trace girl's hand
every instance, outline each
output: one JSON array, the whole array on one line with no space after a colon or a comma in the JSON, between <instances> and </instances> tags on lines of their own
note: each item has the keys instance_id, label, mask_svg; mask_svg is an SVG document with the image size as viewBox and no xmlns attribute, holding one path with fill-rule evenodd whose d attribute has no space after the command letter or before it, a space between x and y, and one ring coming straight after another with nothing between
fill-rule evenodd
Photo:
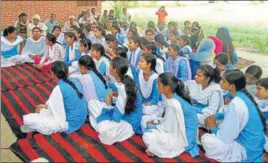
<instances>
[{"instance_id":1,"label":"girl's hand","mask_svg":"<svg viewBox=\"0 0 268 163\"><path fill-rule=\"evenodd\" d=\"M106 104L109 105L111 104L112 98L114 94L113 90L112 92L109 93L106 97Z\"/></svg>"},{"instance_id":2,"label":"girl's hand","mask_svg":"<svg viewBox=\"0 0 268 163\"><path fill-rule=\"evenodd\" d=\"M37 68L42 69L44 66L44 64L39 64L38 63Z\"/></svg>"},{"instance_id":3,"label":"girl's hand","mask_svg":"<svg viewBox=\"0 0 268 163\"><path fill-rule=\"evenodd\" d=\"M215 115L212 115L208 116L205 120L205 126L209 129L214 128L212 127L216 127L216 120Z\"/></svg>"},{"instance_id":4,"label":"girl's hand","mask_svg":"<svg viewBox=\"0 0 268 163\"><path fill-rule=\"evenodd\" d=\"M39 105L37 105L35 109L35 112L38 113L39 113L41 109L43 109L47 108L47 105L41 104Z\"/></svg>"},{"instance_id":5,"label":"girl's hand","mask_svg":"<svg viewBox=\"0 0 268 163\"><path fill-rule=\"evenodd\" d=\"M151 121L147 121L147 125L151 124L155 124L154 121L155 120L149 120Z\"/></svg>"},{"instance_id":6,"label":"girl's hand","mask_svg":"<svg viewBox=\"0 0 268 163\"><path fill-rule=\"evenodd\" d=\"M145 106L152 106L152 104L148 102L143 105Z\"/></svg>"}]
</instances>

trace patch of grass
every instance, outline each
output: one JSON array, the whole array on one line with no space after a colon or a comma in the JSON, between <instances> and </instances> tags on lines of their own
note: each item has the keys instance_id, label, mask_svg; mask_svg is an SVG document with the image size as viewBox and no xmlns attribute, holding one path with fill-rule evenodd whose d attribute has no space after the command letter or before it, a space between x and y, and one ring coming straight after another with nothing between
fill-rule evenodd
<instances>
[{"instance_id":1,"label":"patch of grass","mask_svg":"<svg viewBox=\"0 0 268 163\"><path fill-rule=\"evenodd\" d=\"M263 27L253 26L249 26L237 25L225 23L224 25L227 26L230 30L232 34L234 39L234 43L236 47L248 49L254 49L261 53L263 53L268 55L268 30ZM223 24L219 23L207 22L200 22L200 24L204 32L204 34L207 38L207 36L216 35L217 29L222 26L223 26ZM141 29L145 29L149 20L156 20L156 16L151 16L149 17L136 17L131 21L135 21ZM183 21L178 21L170 19L168 19L167 22L172 20L177 22L179 26L179 28L183 29L184 25L183 26Z\"/></svg>"}]
</instances>

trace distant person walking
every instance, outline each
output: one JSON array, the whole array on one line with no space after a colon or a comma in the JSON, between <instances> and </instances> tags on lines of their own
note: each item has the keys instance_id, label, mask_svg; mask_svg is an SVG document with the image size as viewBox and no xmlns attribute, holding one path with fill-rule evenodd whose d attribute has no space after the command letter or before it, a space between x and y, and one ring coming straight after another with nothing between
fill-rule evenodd
<instances>
[{"instance_id":1,"label":"distant person walking","mask_svg":"<svg viewBox=\"0 0 268 163\"><path fill-rule=\"evenodd\" d=\"M166 11L164 6L159 7L161 8L156 12L156 15L158 15L158 23L156 24L159 24L159 22L164 22L165 24L166 16L168 16L168 13Z\"/></svg>"}]
</instances>

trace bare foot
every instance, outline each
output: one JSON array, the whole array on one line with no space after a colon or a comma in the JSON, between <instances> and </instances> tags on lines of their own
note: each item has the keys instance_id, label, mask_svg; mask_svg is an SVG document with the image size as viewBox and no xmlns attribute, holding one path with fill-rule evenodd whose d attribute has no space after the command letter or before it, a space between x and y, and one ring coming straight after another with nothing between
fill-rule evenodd
<instances>
[{"instance_id":1,"label":"bare foot","mask_svg":"<svg viewBox=\"0 0 268 163\"><path fill-rule=\"evenodd\" d=\"M154 157L155 155L150 152L147 150L145 151L148 156L150 157Z\"/></svg>"}]
</instances>

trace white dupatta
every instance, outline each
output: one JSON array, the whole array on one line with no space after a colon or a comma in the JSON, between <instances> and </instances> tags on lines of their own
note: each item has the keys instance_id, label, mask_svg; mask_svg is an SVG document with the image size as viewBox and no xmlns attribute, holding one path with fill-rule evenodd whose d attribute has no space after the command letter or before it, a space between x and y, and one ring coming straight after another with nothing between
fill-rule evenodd
<instances>
[{"instance_id":1,"label":"white dupatta","mask_svg":"<svg viewBox=\"0 0 268 163\"><path fill-rule=\"evenodd\" d=\"M61 127L60 132L68 130L68 122L66 120L66 115L63 100L63 96L61 92L60 87L57 85L53 90L49 98L46 103L48 106L48 108L51 112L53 116L57 121L58 123Z\"/></svg>"},{"instance_id":2,"label":"white dupatta","mask_svg":"<svg viewBox=\"0 0 268 163\"><path fill-rule=\"evenodd\" d=\"M157 80L158 74L154 73L150 75L150 77L148 81L145 81L143 73L143 70L140 70L139 72L139 76L138 76L140 84L141 91L144 98L146 98L150 97L151 93L153 89L153 83L156 78Z\"/></svg>"},{"instance_id":3,"label":"white dupatta","mask_svg":"<svg viewBox=\"0 0 268 163\"><path fill-rule=\"evenodd\" d=\"M1 51L8 51L16 46L22 42L23 40L21 36L17 35L16 38L17 39L13 42L9 42L4 36L1 36Z\"/></svg>"}]
</instances>

